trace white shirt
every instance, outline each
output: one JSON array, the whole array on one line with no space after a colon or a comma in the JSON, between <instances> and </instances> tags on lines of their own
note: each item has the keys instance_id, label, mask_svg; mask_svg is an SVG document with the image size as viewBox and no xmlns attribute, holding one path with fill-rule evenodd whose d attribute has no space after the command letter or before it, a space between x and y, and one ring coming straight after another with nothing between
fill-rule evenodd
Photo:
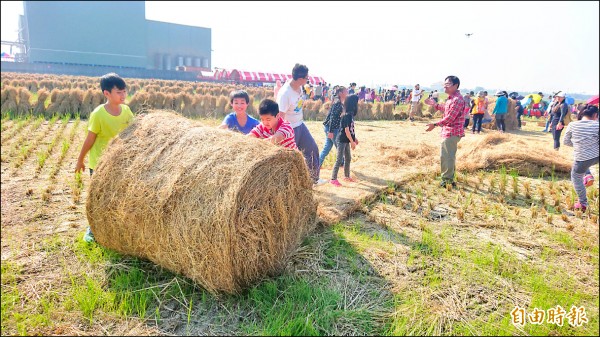
<instances>
[{"instance_id":1,"label":"white shirt","mask_svg":"<svg viewBox=\"0 0 600 337\"><path fill-rule=\"evenodd\" d=\"M412 96L411 101L413 102L417 102L419 101L421 97L420 96L422 92L422 90L420 89L414 89L412 92Z\"/></svg>"},{"instance_id":2,"label":"white shirt","mask_svg":"<svg viewBox=\"0 0 600 337\"><path fill-rule=\"evenodd\" d=\"M282 118L290 123L293 129L299 126L303 123L303 111L302 109L304 101L301 92L295 91L290 85L290 81L287 81L281 88L278 93L277 100L279 107L280 112L284 112Z\"/></svg>"}]
</instances>

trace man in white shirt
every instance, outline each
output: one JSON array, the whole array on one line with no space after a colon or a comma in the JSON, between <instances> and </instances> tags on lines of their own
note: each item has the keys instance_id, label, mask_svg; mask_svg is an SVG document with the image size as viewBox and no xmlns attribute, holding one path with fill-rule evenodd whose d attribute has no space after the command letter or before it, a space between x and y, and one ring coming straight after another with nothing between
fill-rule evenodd
<instances>
[{"instance_id":1,"label":"man in white shirt","mask_svg":"<svg viewBox=\"0 0 600 337\"><path fill-rule=\"evenodd\" d=\"M303 154L312 178L315 185L322 185L328 181L319 178L320 174L319 149L314 139L303 121L303 106L304 100L302 97L302 89L308 80L308 68L304 65L296 64L292 71L292 80L288 80L281 88L276 99L283 119L289 122L294 130L295 141L298 148Z\"/></svg>"},{"instance_id":2,"label":"man in white shirt","mask_svg":"<svg viewBox=\"0 0 600 337\"><path fill-rule=\"evenodd\" d=\"M417 106L420 100L422 95L422 91L419 84L416 84L413 91L412 90L411 107L409 117L410 121L414 121L414 113Z\"/></svg>"}]
</instances>

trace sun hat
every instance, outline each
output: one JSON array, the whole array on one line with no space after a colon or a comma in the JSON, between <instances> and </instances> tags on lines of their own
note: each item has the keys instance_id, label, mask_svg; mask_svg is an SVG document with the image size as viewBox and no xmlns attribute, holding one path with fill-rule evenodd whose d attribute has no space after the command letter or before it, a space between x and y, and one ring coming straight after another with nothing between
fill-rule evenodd
<instances>
[{"instance_id":1,"label":"sun hat","mask_svg":"<svg viewBox=\"0 0 600 337\"><path fill-rule=\"evenodd\" d=\"M560 91L554 96L559 97L564 97L562 98L566 97L566 94L562 91Z\"/></svg>"},{"instance_id":2,"label":"sun hat","mask_svg":"<svg viewBox=\"0 0 600 337\"><path fill-rule=\"evenodd\" d=\"M502 91L497 91L495 95L495 96L499 96L504 95L504 92Z\"/></svg>"}]
</instances>

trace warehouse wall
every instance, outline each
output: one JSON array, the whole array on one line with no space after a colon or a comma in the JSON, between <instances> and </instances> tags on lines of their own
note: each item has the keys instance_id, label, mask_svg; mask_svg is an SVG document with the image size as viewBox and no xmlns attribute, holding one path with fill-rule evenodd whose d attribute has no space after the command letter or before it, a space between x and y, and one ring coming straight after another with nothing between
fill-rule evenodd
<instances>
[{"instance_id":1,"label":"warehouse wall","mask_svg":"<svg viewBox=\"0 0 600 337\"><path fill-rule=\"evenodd\" d=\"M177 65L211 68L211 29L207 28L197 27L147 20L147 39L146 44L148 49L147 58L147 68L154 69L174 70Z\"/></svg>"},{"instance_id":2,"label":"warehouse wall","mask_svg":"<svg viewBox=\"0 0 600 337\"><path fill-rule=\"evenodd\" d=\"M51 62L71 64L81 64L145 68L147 64L145 2L139 1L24 1L24 10L28 32L28 44L29 62Z\"/></svg>"}]
</instances>

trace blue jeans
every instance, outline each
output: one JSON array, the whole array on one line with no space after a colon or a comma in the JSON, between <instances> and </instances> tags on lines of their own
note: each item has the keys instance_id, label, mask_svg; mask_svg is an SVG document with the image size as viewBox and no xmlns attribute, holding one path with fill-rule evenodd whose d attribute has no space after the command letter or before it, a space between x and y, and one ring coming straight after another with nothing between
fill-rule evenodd
<instances>
[{"instance_id":1,"label":"blue jeans","mask_svg":"<svg viewBox=\"0 0 600 337\"><path fill-rule=\"evenodd\" d=\"M327 137L328 133L326 128L324 125L325 139L325 143L319 157L319 161L320 165L322 165L324 161L324 160L329 153L332 147L335 145L336 149L338 148L338 135L340 130L339 129L331 130L331 133L333 133L333 139L331 139Z\"/></svg>"}]
</instances>

